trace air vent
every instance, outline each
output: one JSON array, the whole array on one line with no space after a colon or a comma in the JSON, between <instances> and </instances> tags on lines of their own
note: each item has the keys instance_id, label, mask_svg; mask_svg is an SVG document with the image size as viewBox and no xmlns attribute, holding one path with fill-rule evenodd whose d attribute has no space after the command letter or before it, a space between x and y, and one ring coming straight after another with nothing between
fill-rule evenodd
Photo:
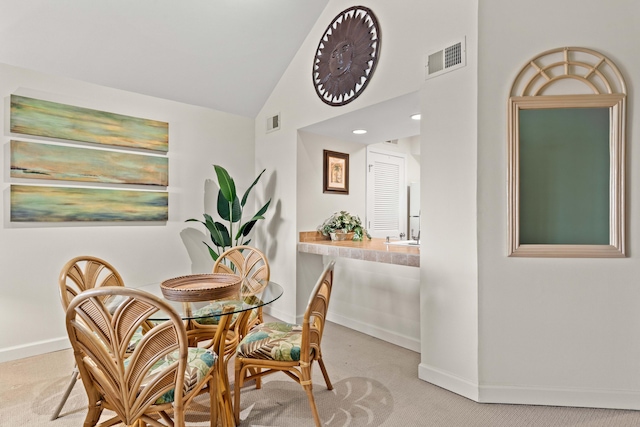
<instances>
[{"instance_id":1,"label":"air vent","mask_svg":"<svg viewBox=\"0 0 640 427\"><path fill-rule=\"evenodd\" d=\"M394 139L390 140L386 140L385 143L392 145L398 145L398 139Z\"/></svg>"},{"instance_id":2,"label":"air vent","mask_svg":"<svg viewBox=\"0 0 640 427\"><path fill-rule=\"evenodd\" d=\"M426 62L426 68L425 79L429 79L462 67L466 65L466 48L465 37L460 40L451 44L444 48L427 55Z\"/></svg>"},{"instance_id":3,"label":"air vent","mask_svg":"<svg viewBox=\"0 0 640 427\"><path fill-rule=\"evenodd\" d=\"M267 118L267 129L266 131L267 133L275 131L280 129L281 122L280 119L280 113L276 114Z\"/></svg>"}]
</instances>

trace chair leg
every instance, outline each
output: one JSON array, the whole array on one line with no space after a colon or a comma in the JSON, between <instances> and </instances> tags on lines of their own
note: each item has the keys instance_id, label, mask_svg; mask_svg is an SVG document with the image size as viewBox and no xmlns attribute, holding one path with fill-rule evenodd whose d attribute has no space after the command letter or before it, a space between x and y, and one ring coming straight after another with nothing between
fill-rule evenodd
<instances>
[{"instance_id":1,"label":"chair leg","mask_svg":"<svg viewBox=\"0 0 640 427\"><path fill-rule=\"evenodd\" d=\"M317 359L327 386L328 391L329 390L333 390L333 387L330 380L327 372L322 357L321 357Z\"/></svg>"},{"instance_id":2,"label":"chair leg","mask_svg":"<svg viewBox=\"0 0 640 427\"><path fill-rule=\"evenodd\" d=\"M218 418L217 401L217 396L216 377L215 372L210 379L208 385L209 389L210 403L210 427L216 427Z\"/></svg>"},{"instance_id":3,"label":"chair leg","mask_svg":"<svg viewBox=\"0 0 640 427\"><path fill-rule=\"evenodd\" d=\"M262 377L259 376L255 378L255 385L256 389L260 389L262 381L261 382ZM252 374L258 374L261 372L261 368L254 368L254 372L253 370Z\"/></svg>"},{"instance_id":4,"label":"chair leg","mask_svg":"<svg viewBox=\"0 0 640 427\"><path fill-rule=\"evenodd\" d=\"M239 411L240 413L240 389L243 383L244 377L244 372L242 369L242 362L240 357L236 356L235 364L234 387L234 403L233 407L234 411L234 416L236 425L240 425Z\"/></svg>"},{"instance_id":5,"label":"chair leg","mask_svg":"<svg viewBox=\"0 0 640 427\"><path fill-rule=\"evenodd\" d=\"M321 423L315 401L313 394L312 386L311 371L311 363L306 363L300 362L300 384L304 389L307 395L311 409L314 419L316 427L321 427Z\"/></svg>"},{"instance_id":6,"label":"chair leg","mask_svg":"<svg viewBox=\"0 0 640 427\"><path fill-rule=\"evenodd\" d=\"M79 371L76 365L72 373L70 381L63 395L50 420L52 421L58 418L60 413L66 402L77 380L79 375Z\"/></svg>"},{"instance_id":7,"label":"chair leg","mask_svg":"<svg viewBox=\"0 0 640 427\"><path fill-rule=\"evenodd\" d=\"M225 371L224 375L218 375L218 398L221 404L220 411L222 423L222 427L231 427L235 426L235 416L230 394L230 388L226 371L226 364L223 364Z\"/></svg>"},{"instance_id":8,"label":"chair leg","mask_svg":"<svg viewBox=\"0 0 640 427\"><path fill-rule=\"evenodd\" d=\"M303 385L303 389L304 388L307 395L313 416L315 423L316 427L321 427L321 423L313 394L312 390L312 386L309 380L309 384Z\"/></svg>"},{"instance_id":9,"label":"chair leg","mask_svg":"<svg viewBox=\"0 0 640 427\"><path fill-rule=\"evenodd\" d=\"M100 418L104 408L102 407L101 403L97 402L88 405L88 411L84 422L83 427L95 427Z\"/></svg>"}]
</instances>

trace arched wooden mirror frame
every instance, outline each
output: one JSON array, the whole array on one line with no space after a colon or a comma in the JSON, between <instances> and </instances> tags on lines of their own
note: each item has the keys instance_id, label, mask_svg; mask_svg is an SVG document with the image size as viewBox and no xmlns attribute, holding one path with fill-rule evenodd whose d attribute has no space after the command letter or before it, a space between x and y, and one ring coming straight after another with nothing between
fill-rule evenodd
<instances>
[{"instance_id":1,"label":"arched wooden mirror frame","mask_svg":"<svg viewBox=\"0 0 640 427\"><path fill-rule=\"evenodd\" d=\"M514 257L625 257L625 118L626 86L622 75L613 62L603 55L593 50L576 47L563 47L544 52L525 63L513 83L508 104L508 255ZM590 109L608 109L609 120L608 133L609 156L608 187L609 238L607 244L602 242L582 244L557 242L520 243L521 205L520 159L520 122L522 110L546 109L553 113L554 109Z\"/></svg>"}]
</instances>

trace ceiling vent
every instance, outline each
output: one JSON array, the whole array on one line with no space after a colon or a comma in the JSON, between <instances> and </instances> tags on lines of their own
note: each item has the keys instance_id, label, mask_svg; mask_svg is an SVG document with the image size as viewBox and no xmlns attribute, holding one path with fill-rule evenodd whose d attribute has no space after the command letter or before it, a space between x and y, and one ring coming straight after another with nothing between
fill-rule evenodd
<instances>
[{"instance_id":1,"label":"ceiling vent","mask_svg":"<svg viewBox=\"0 0 640 427\"><path fill-rule=\"evenodd\" d=\"M394 139L390 140L386 140L385 143L392 145L398 145L398 139Z\"/></svg>"},{"instance_id":2,"label":"ceiling vent","mask_svg":"<svg viewBox=\"0 0 640 427\"><path fill-rule=\"evenodd\" d=\"M426 62L426 67L425 80L429 79L465 66L466 64L466 48L465 37L460 40L455 42L440 50L434 52L427 55Z\"/></svg>"},{"instance_id":3,"label":"ceiling vent","mask_svg":"<svg viewBox=\"0 0 640 427\"><path fill-rule=\"evenodd\" d=\"M267 118L267 126L266 131L267 133L275 131L280 129L281 122L280 117L280 113L276 114Z\"/></svg>"}]
</instances>

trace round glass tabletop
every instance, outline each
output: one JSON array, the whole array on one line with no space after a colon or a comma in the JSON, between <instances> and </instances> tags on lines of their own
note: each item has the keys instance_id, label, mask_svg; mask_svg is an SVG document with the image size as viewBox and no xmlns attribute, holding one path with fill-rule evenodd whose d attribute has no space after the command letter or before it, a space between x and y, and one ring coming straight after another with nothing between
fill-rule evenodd
<instances>
[{"instance_id":1,"label":"round glass tabletop","mask_svg":"<svg viewBox=\"0 0 640 427\"><path fill-rule=\"evenodd\" d=\"M219 316L222 312L224 306L230 306L234 307L233 313L238 313L257 308L272 303L282 296L283 292L283 287L273 281L254 281L253 287L249 288L244 285L237 296L229 299L208 301L186 302L172 301L164 297L161 288L160 283L156 283L138 287L137 289L150 293L168 302L170 306L176 310L183 320L198 319L204 319ZM162 312L158 312L151 316L148 320L168 320L168 316Z\"/></svg>"}]
</instances>

